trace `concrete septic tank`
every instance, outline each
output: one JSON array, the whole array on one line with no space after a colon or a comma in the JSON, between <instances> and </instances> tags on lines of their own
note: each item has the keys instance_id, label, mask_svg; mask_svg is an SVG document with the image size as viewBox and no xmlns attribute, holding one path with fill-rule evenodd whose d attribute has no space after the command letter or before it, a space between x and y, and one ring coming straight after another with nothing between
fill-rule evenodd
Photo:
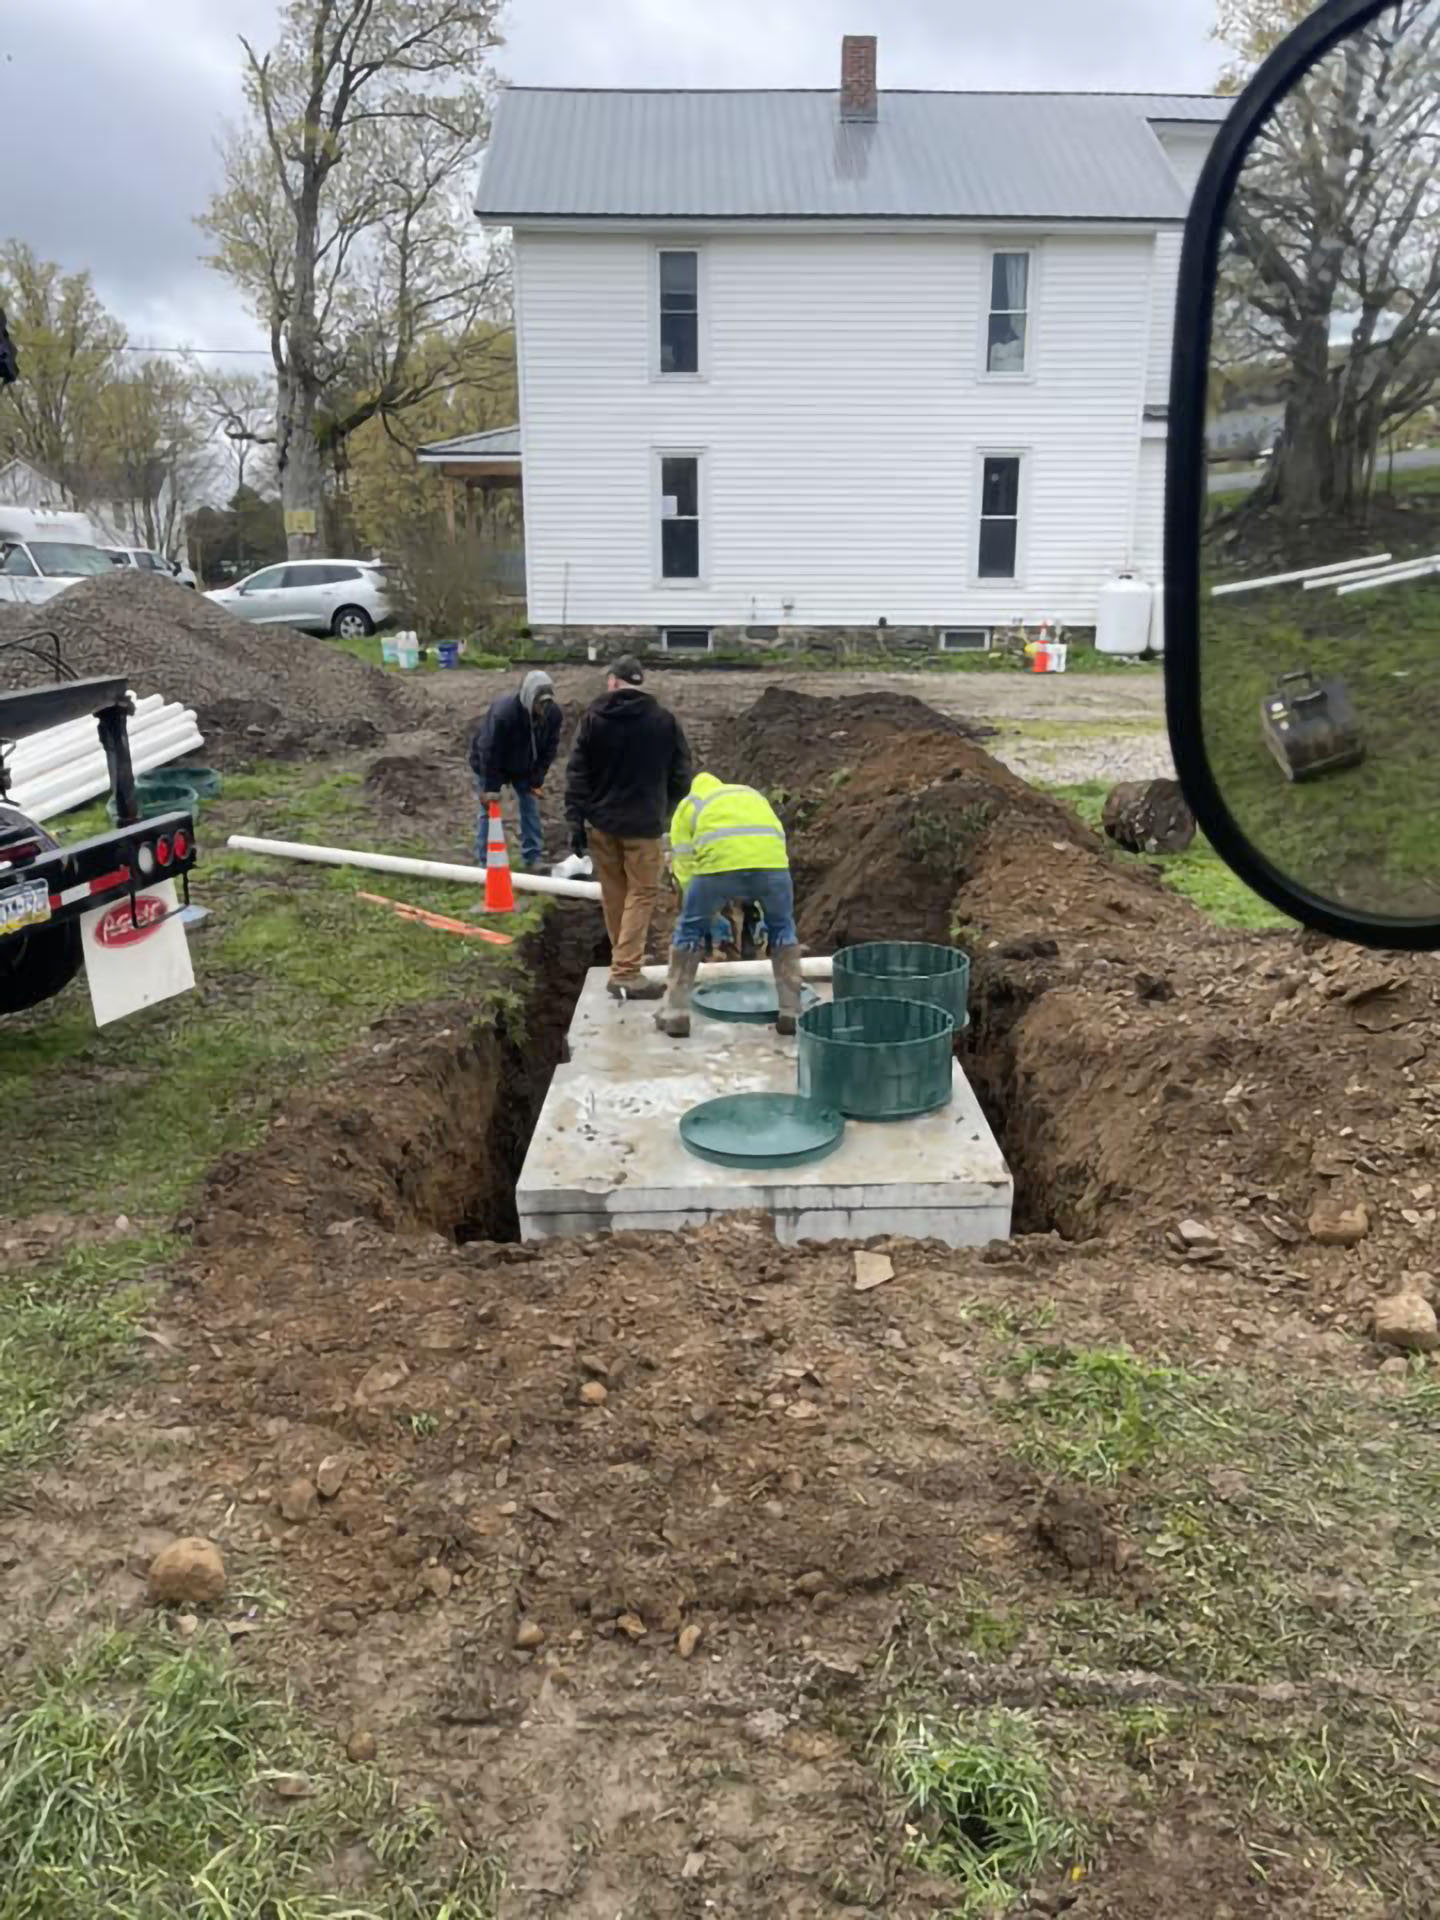
<instances>
[{"instance_id":1,"label":"concrete septic tank","mask_svg":"<svg viewBox=\"0 0 1440 1920\"><path fill-rule=\"evenodd\" d=\"M604 969L589 972L569 1029L570 1060L554 1074L532 1139L515 1196L525 1242L615 1230L663 1230L703 1224L731 1212L762 1209L773 1217L779 1242L852 1240L885 1233L973 1248L1010 1235L1013 1178L960 1064L955 1067L951 1105L917 1119L883 1123L848 1121L841 1145L811 1166L753 1171L712 1164L687 1152L677 1132L681 1115L703 1101L734 1093L796 1091L796 1042L763 1027L694 1016L689 1041L671 1041L653 1027L654 1002L617 1005L608 998Z\"/></svg>"}]
</instances>

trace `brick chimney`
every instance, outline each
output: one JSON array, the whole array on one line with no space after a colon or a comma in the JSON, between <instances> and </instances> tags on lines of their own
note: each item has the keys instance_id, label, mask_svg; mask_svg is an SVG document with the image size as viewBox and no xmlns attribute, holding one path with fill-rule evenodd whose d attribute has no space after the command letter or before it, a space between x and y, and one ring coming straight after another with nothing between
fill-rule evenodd
<instances>
[{"instance_id":1,"label":"brick chimney","mask_svg":"<svg viewBox=\"0 0 1440 1920\"><path fill-rule=\"evenodd\" d=\"M873 122L878 118L877 65L877 41L874 35L848 35L843 38L840 96L840 118L848 122Z\"/></svg>"}]
</instances>

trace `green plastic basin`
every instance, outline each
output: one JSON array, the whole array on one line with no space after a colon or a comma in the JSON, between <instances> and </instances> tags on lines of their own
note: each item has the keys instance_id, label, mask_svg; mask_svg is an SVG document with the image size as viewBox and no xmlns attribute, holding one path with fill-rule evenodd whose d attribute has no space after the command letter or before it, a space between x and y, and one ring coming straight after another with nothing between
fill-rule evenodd
<instances>
[{"instance_id":1,"label":"green plastic basin","mask_svg":"<svg viewBox=\"0 0 1440 1920\"><path fill-rule=\"evenodd\" d=\"M195 815L199 810L199 798L195 787L176 775L141 774L135 780L139 818L151 818L174 812L188 812ZM118 818L113 796L107 802L107 812L112 822Z\"/></svg>"},{"instance_id":2,"label":"green plastic basin","mask_svg":"<svg viewBox=\"0 0 1440 1920\"><path fill-rule=\"evenodd\" d=\"M820 1004L801 1015L799 1024L798 1084L801 1095L858 1119L887 1120L917 1116L947 1105L952 1097L955 1021L949 1013L933 1004L901 998L859 997Z\"/></svg>"},{"instance_id":3,"label":"green plastic basin","mask_svg":"<svg viewBox=\"0 0 1440 1920\"><path fill-rule=\"evenodd\" d=\"M969 956L957 948L933 943L876 941L844 948L833 961L833 995L836 1001L859 997L913 999L937 1006L950 1014L959 1033L968 1023Z\"/></svg>"}]
</instances>

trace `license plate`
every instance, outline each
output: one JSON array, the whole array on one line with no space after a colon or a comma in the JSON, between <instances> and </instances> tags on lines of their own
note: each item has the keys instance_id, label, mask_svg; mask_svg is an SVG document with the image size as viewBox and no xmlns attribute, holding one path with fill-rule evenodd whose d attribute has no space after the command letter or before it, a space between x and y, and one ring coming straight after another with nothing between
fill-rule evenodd
<instances>
[{"instance_id":1,"label":"license plate","mask_svg":"<svg viewBox=\"0 0 1440 1920\"><path fill-rule=\"evenodd\" d=\"M0 890L0 938L21 932L49 921L51 917L49 886L44 880L34 880Z\"/></svg>"}]
</instances>

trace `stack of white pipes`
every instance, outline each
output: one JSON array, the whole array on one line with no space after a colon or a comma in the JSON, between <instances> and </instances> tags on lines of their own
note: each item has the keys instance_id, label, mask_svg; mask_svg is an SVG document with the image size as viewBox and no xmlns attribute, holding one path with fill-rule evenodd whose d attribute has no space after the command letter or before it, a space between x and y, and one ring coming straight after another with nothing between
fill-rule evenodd
<instances>
[{"instance_id":1,"label":"stack of white pipes","mask_svg":"<svg viewBox=\"0 0 1440 1920\"><path fill-rule=\"evenodd\" d=\"M0 746L12 784L8 801L39 823L108 793L110 774L93 715ZM132 694L136 709L128 725L133 769L138 776L203 747L195 712L157 694L138 699Z\"/></svg>"}]
</instances>

